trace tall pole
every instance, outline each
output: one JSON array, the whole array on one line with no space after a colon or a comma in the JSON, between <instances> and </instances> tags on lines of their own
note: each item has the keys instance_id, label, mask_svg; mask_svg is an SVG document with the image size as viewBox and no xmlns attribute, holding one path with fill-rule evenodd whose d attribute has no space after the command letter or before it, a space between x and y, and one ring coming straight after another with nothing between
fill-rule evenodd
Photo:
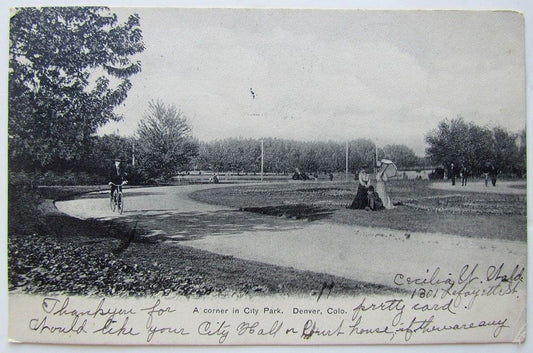
<instances>
[{"instance_id":1,"label":"tall pole","mask_svg":"<svg viewBox=\"0 0 533 353\"><path fill-rule=\"evenodd\" d=\"M135 164L135 143L133 140L132 151L132 165L134 168Z\"/></svg>"},{"instance_id":2,"label":"tall pole","mask_svg":"<svg viewBox=\"0 0 533 353\"><path fill-rule=\"evenodd\" d=\"M376 139L375 148L375 158L374 169L374 173L377 173L377 169L378 155L378 146L377 141Z\"/></svg>"},{"instance_id":3,"label":"tall pole","mask_svg":"<svg viewBox=\"0 0 533 353\"><path fill-rule=\"evenodd\" d=\"M346 149L345 166L345 177L347 181L348 179L348 161L349 151L348 140L346 143Z\"/></svg>"},{"instance_id":4,"label":"tall pole","mask_svg":"<svg viewBox=\"0 0 533 353\"><path fill-rule=\"evenodd\" d=\"M263 182L264 163L264 142L262 138L261 143L261 182Z\"/></svg>"}]
</instances>

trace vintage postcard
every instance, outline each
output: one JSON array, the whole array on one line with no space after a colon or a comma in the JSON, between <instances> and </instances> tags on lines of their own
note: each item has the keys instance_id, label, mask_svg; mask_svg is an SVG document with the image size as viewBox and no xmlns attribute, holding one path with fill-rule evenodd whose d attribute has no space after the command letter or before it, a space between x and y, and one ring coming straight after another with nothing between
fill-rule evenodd
<instances>
[{"instance_id":1,"label":"vintage postcard","mask_svg":"<svg viewBox=\"0 0 533 353\"><path fill-rule=\"evenodd\" d=\"M525 28L523 14L513 11L246 9L210 9L131 7L27 7L9 9L8 130L8 244L9 338L11 342L68 344L141 345L318 345L478 343L523 343L526 337L527 208Z\"/></svg>"}]
</instances>

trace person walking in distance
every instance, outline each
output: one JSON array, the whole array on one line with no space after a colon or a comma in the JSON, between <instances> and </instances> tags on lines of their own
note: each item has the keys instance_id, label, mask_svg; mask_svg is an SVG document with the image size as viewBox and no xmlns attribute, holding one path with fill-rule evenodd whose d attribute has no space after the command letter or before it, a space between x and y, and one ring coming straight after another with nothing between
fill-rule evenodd
<instances>
[{"instance_id":1,"label":"person walking in distance","mask_svg":"<svg viewBox=\"0 0 533 353\"><path fill-rule=\"evenodd\" d=\"M496 168L493 164L490 164L488 174L491 180L491 183L494 188L496 186L497 176L498 172Z\"/></svg>"},{"instance_id":2,"label":"person walking in distance","mask_svg":"<svg viewBox=\"0 0 533 353\"><path fill-rule=\"evenodd\" d=\"M452 186L455 186L456 178L456 169L454 164L453 161L450 165L449 171L451 179Z\"/></svg>"},{"instance_id":3,"label":"person walking in distance","mask_svg":"<svg viewBox=\"0 0 533 353\"><path fill-rule=\"evenodd\" d=\"M467 185L468 175L468 167L465 165L463 165L461 169L461 176L462 186L466 186Z\"/></svg>"}]
</instances>

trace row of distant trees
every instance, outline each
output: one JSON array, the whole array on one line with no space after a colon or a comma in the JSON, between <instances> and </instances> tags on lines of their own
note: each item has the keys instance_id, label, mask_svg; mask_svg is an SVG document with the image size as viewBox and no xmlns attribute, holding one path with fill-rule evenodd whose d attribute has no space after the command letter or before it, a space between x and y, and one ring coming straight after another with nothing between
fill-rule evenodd
<instances>
[{"instance_id":1,"label":"row of distant trees","mask_svg":"<svg viewBox=\"0 0 533 353\"><path fill-rule=\"evenodd\" d=\"M71 164L68 169L55 169L56 172L68 171L90 173L99 177L103 183L114 158L120 158L127 166L128 177L134 182L145 182L151 180L168 180L177 174L195 170L218 172L249 173L259 172L261 167L261 139L239 139L231 138L209 142L199 142L191 136L185 117L173 106L166 106L160 102L151 102L150 107L137 129L136 137L125 137L114 134L101 136L93 136L88 142L85 157L75 164ZM293 173L295 169L315 173L345 171L346 144L334 142L307 142L269 138L263 140L264 152L264 171L275 173ZM357 139L348 143L349 158L348 162L350 171L354 172L364 166L371 167L375 159L376 147L372 141L365 139ZM388 145L378 151L378 158L389 158L395 160L400 167L413 167L422 165L428 161L416 156L412 150L402 145Z\"/></svg>"},{"instance_id":2,"label":"row of distant trees","mask_svg":"<svg viewBox=\"0 0 533 353\"><path fill-rule=\"evenodd\" d=\"M452 162L458 167L465 165L473 175L478 175L485 171L488 164L492 164L501 172L520 176L526 173L526 132L512 133L500 127L491 128L479 126L462 118L441 121L437 127L426 135L428 157L419 157L406 145L388 145L377 149L373 141L366 139L356 139L347 143L314 141L308 142L274 138L256 139L230 138L208 142L200 142L193 138L184 115L173 106L158 101L150 103L149 109L139 125L136 138L127 138L114 135L95 137L91 149L91 156L85 160L92 168L99 165L99 172L104 172L110 156L119 156L131 164L134 150L137 164L136 172L141 180L158 179L168 180L174 175L192 170L241 173L259 172L261 168L261 145L263 145L263 167L265 172L282 173L292 173L296 168L308 172L327 173L344 171L346 164L346 148L348 148L348 164L350 172L355 172L363 166L373 166L377 152L378 159L385 158L393 160L399 168L418 168L429 166L449 168Z\"/></svg>"},{"instance_id":3,"label":"row of distant trees","mask_svg":"<svg viewBox=\"0 0 533 353\"><path fill-rule=\"evenodd\" d=\"M368 139L354 139L347 144L336 142L321 142L317 141L309 142L272 138L264 138L263 142L264 156L263 154L264 171L278 173L292 173L296 169L309 172L337 172L344 171L346 166L346 147L348 147L348 164L350 172L354 172L364 166L372 167L376 154L376 146L374 142ZM193 160L193 168L217 172L228 171L238 173L259 171L261 167L261 139L228 138L211 142L201 142L199 148L199 156ZM389 158L394 160L399 167L416 167L428 162L423 158L417 157L411 149L404 145L388 145L377 149L378 158Z\"/></svg>"},{"instance_id":4,"label":"row of distant trees","mask_svg":"<svg viewBox=\"0 0 533 353\"><path fill-rule=\"evenodd\" d=\"M67 170L91 173L105 177L113 158L118 157L128 165L128 171L134 182L144 182L150 180L169 180L176 174L194 170L241 173L259 172L261 167L261 146L263 145L263 167L265 172L282 173L292 173L297 168L302 171L317 173L341 172L345 170L347 150L349 171L354 172L364 166L371 167L376 157L392 159L399 168L418 168L430 165L448 168L451 163L468 168L472 174L478 175L485 171L488 164L492 164L501 172L522 175L526 172L526 148L525 131L516 134L499 127L492 128L482 127L461 118L441 121L437 127L426 135L428 158L420 158L406 145L388 145L377 149L373 141L366 139L356 139L347 143L331 142L306 142L274 138L256 139L231 138L209 142L201 142L193 138L185 116L174 105L167 105L160 101L152 101L138 126L135 138L115 135L91 136L83 150L84 157L69 165ZM44 168L40 165L43 170L52 170L65 164L61 163ZM15 169L21 165L15 164Z\"/></svg>"}]
</instances>

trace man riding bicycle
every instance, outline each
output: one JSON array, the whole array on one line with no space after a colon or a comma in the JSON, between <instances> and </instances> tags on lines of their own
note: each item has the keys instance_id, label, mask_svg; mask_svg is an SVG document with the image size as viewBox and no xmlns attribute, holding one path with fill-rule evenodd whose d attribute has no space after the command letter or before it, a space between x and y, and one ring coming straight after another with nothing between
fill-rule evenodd
<instances>
[{"instance_id":1,"label":"man riding bicycle","mask_svg":"<svg viewBox=\"0 0 533 353\"><path fill-rule=\"evenodd\" d=\"M123 169L121 164L121 160L117 157L114 161L114 167L110 170L109 179L110 180L109 184L111 187L111 195L114 195L115 190L122 191L122 184L126 184L128 182L123 178L125 177L125 173Z\"/></svg>"}]
</instances>

